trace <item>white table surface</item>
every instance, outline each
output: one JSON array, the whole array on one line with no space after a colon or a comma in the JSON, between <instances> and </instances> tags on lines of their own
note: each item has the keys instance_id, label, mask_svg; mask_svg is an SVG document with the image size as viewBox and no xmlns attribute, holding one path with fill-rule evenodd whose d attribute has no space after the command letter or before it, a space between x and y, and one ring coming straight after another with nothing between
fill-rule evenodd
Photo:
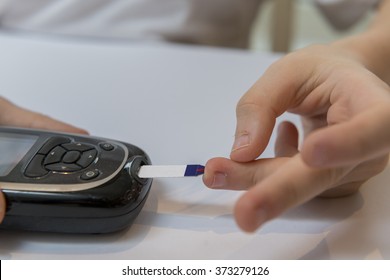
<instances>
[{"instance_id":1,"label":"white table surface","mask_svg":"<svg viewBox=\"0 0 390 280\"><path fill-rule=\"evenodd\" d=\"M137 145L145 150L155 164L205 163L211 156L229 156L235 127L235 106L238 100L276 57L275 55L232 50L172 45L150 45L128 42L68 41L1 34L0 39L0 94L18 104L87 129L91 134L125 141ZM367 182L358 194L347 198L326 200L316 199L267 224L255 234L242 233L233 220L232 209L241 192L210 190L203 186L201 178L169 179L155 179L146 204L132 227L121 232L104 235L77 235L0 231L0 259L386 259L390 258L390 187L390 170L388 167L383 173ZM262 157L273 156L272 142ZM283 115L283 119L297 120L293 115Z\"/></svg>"}]
</instances>

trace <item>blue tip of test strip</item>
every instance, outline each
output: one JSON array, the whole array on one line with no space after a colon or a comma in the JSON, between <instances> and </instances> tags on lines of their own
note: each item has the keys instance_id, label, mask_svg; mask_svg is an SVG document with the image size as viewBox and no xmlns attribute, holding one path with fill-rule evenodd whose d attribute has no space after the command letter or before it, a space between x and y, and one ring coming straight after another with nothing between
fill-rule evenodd
<instances>
[{"instance_id":1,"label":"blue tip of test strip","mask_svg":"<svg viewBox=\"0 0 390 280\"><path fill-rule=\"evenodd\" d=\"M184 176L186 177L189 176L195 176L202 175L204 172L205 167L201 165L187 165Z\"/></svg>"}]
</instances>

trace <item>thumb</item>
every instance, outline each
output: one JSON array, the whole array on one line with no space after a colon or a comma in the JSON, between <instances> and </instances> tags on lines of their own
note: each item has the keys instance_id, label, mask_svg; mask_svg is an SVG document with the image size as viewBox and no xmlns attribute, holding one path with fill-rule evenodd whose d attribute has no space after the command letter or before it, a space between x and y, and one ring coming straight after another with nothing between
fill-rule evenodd
<instances>
[{"instance_id":1,"label":"thumb","mask_svg":"<svg viewBox=\"0 0 390 280\"><path fill-rule=\"evenodd\" d=\"M240 100L237 106L236 111L237 122L236 127L235 139L230 156L232 160L239 162L248 162L254 160L263 152L267 145L275 125L276 118L291 108L295 107L310 91L309 87L303 86L313 77L309 74L313 73L308 65L298 65L304 63L295 56L288 55L271 65L264 74L248 91ZM298 67L301 71L296 71ZM302 89L306 90L303 93Z\"/></svg>"}]
</instances>

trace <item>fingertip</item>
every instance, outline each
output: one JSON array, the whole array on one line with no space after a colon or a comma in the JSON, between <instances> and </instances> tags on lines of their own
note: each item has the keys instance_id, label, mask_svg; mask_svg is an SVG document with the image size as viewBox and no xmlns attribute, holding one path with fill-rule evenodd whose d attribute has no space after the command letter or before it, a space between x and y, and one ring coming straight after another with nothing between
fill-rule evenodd
<instances>
[{"instance_id":1,"label":"fingertip","mask_svg":"<svg viewBox=\"0 0 390 280\"><path fill-rule=\"evenodd\" d=\"M213 176L213 172L212 163L211 163L213 159L210 160L209 159L205 165L204 173L202 177L202 178L204 185L210 188L212 186Z\"/></svg>"},{"instance_id":2,"label":"fingertip","mask_svg":"<svg viewBox=\"0 0 390 280\"><path fill-rule=\"evenodd\" d=\"M89 135L89 132L86 130L80 128L64 124L66 125L50 126L46 127L42 127L42 129L53 130L60 132L76 134L85 135ZM38 126L37 128L39 128Z\"/></svg>"},{"instance_id":3,"label":"fingertip","mask_svg":"<svg viewBox=\"0 0 390 280\"><path fill-rule=\"evenodd\" d=\"M318 139L317 135L312 134L304 142L302 146L301 153L301 157L305 164L311 167L316 168L322 168L329 167L330 158L331 154L329 153L327 145L322 139Z\"/></svg>"},{"instance_id":4,"label":"fingertip","mask_svg":"<svg viewBox=\"0 0 390 280\"><path fill-rule=\"evenodd\" d=\"M230 160L225 158L219 157L215 158L213 158L208 161L205 165L205 171L203 177L203 182L207 187L212 188L223 188L226 184L226 178L230 168L231 162Z\"/></svg>"},{"instance_id":5,"label":"fingertip","mask_svg":"<svg viewBox=\"0 0 390 280\"><path fill-rule=\"evenodd\" d=\"M298 133L298 131L296 127L292 122L288 121L282 121L278 126L278 134L292 134L297 135Z\"/></svg>"},{"instance_id":6,"label":"fingertip","mask_svg":"<svg viewBox=\"0 0 390 280\"><path fill-rule=\"evenodd\" d=\"M250 144L251 146L252 139L251 135L246 131L236 134L234 142L231 150L230 157L233 160L239 162L243 162L250 161L253 156L251 155L253 154Z\"/></svg>"},{"instance_id":7,"label":"fingertip","mask_svg":"<svg viewBox=\"0 0 390 280\"><path fill-rule=\"evenodd\" d=\"M265 209L259 205L258 201L247 191L237 202L234 211L237 224L243 231L250 233L254 232L262 225L267 221L268 217L267 213Z\"/></svg>"},{"instance_id":8,"label":"fingertip","mask_svg":"<svg viewBox=\"0 0 390 280\"><path fill-rule=\"evenodd\" d=\"M250 150L250 147L246 147L244 148L232 150L230 154L230 158L234 161L242 163L247 162L249 162L257 158L259 153L257 152L253 152L251 148Z\"/></svg>"},{"instance_id":9,"label":"fingertip","mask_svg":"<svg viewBox=\"0 0 390 280\"><path fill-rule=\"evenodd\" d=\"M296 127L293 123L287 121L281 122L278 127L278 131L276 139L275 144L274 150L277 157L291 157L298 153L298 140L299 136L298 131Z\"/></svg>"},{"instance_id":10,"label":"fingertip","mask_svg":"<svg viewBox=\"0 0 390 280\"><path fill-rule=\"evenodd\" d=\"M259 141L253 140L251 138L250 143L241 145L236 143L236 139L235 142L230 153L230 159L236 162L243 163L250 162L256 159L262 153L264 149L263 147L267 145L267 144L259 143ZM238 140L239 144L242 140Z\"/></svg>"},{"instance_id":11,"label":"fingertip","mask_svg":"<svg viewBox=\"0 0 390 280\"><path fill-rule=\"evenodd\" d=\"M74 133L84 135L88 135L90 134L87 130L79 128L75 127L77 128L74 128Z\"/></svg>"},{"instance_id":12,"label":"fingertip","mask_svg":"<svg viewBox=\"0 0 390 280\"><path fill-rule=\"evenodd\" d=\"M56 120L50 117L45 117L44 119L39 122L33 124L34 129L35 128L39 128L51 130L54 130L62 132L78 134L83 135L89 135L89 132L86 130L69 124L61 121Z\"/></svg>"},{"instance_id":13,"label":"fingertip","mask_svg":"<svg viewBox=\"0 0 390 280\"><path fill-rule=\"evenodd\" d=\"M275 124L276 117L273 111L270 111L268 107L261 105L261 106L255 102L252 102L248 101L240 101L237 107L237 122L234 142L230 154L230 158L234 161L242 163L252 161L259 157L267 146Z\"/></svg>"}]
</instances>

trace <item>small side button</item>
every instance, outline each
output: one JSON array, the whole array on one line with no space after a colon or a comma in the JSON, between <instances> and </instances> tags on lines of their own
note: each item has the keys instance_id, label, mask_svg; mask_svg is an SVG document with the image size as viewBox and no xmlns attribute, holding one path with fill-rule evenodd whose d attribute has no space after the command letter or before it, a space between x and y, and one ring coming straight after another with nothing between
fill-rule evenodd
<instances>
[{"instance_id":1,"label":"small side button","mask_svg":"<svg viewBox=\"0 0 390 280\"><path fill-rule=\"evenodd\" d=\"M99 176L100 173L99 170L88 170L90 171L86 171L79 177L83 180L91 180Z\"/></svg>"},{"instance_id":2,"label":"small side button","mask_svg":"<svg viewBox=\"0 0 390 280\"><path fill-rule=\"evenodd\" d=\"M102 149L106 151L110 151L114 150L115 147L111 143L105 142L101 143L99 145Z\"/></svg>"}]
</instances>

